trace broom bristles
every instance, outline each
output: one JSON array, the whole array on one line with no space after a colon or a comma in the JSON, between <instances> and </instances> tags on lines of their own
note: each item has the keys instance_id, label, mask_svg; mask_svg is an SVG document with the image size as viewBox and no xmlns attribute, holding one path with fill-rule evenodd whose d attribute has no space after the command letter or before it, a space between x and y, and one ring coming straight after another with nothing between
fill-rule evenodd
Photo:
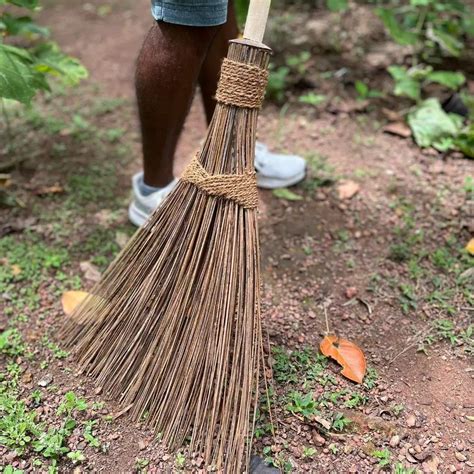
<instances>
[{"instance_id":1,"label":"broom bristles","mask_svg":"<svg viewBox=\"0 0 474 474\"><path fill-rule=\"evenodd\" d=\"M190 435L189 451L200 453L206 464L227 472L239 472L248 465L252 426L251 419L255 411L261 360L259 248L256 209L247 209L230 200L207 195L188 182L180 181L164 203L137 232L92 291L92 295L77 310L62 332L67 344L72 347L83 371L93 376L106 392L130 407L133 419L146 419L162 436L171 449L181 447ZM210 174L237 174L253 170L253 162L258 109L218 104L200 155L201 163ZM266 68L269 51L233 41L228 58Z\"/></svg>"}]
</instances>

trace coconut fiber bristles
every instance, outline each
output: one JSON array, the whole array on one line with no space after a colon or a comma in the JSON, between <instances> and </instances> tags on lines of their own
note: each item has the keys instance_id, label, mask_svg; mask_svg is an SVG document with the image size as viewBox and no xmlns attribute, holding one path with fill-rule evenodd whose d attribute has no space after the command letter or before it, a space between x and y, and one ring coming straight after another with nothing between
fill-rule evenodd
<instances>
[{"instance_id":1,"label":"coconut fiber bristles","mask_svg":"<svg viewBox=\"0 0 474 474\"><path fill-rule=\"evenodd\" d=\"M132 239L106 272L90 296L74 313L62 332L68 346L72 348L84 372L94 377L105 392L128 406L135 420L144 417L159 432L170 447L179 448L190 438L190 451L201 453L206 464L228 473L241 471L248 464L252 427L261 365L260 286L256 180L253 163L258 111L262 102L267 79L268 47L245 40L236 40L230 43L228 58L224 61L216 98L218 103L202 149L190 163L175 189Z\"/></svg>"}]
</instances>

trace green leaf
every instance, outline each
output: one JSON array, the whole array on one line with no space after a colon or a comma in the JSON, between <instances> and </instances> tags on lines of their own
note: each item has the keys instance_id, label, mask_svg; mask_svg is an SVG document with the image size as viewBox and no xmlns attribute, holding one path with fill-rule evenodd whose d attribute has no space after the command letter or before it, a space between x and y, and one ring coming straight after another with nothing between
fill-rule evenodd
<instances>
[{"instance_id":1,"label":"green leaf","mask_svg":"<svg viewBox=\"0 0 474 474\"><path fill-rule=\"evenodd\" d=\"M26 16L20 17L16 17L11 15L5 12L0 18L0 29L6 32L9 36L18 35L22 35L27 36L35 34L45 37L49 35L49 30L34 23L31 18Z\"/></svg>"},{"instance_id":2,"label":"green leaf","mask_svg":"<svg viewBox=\"0 0 474 474\"><path fill-rule=\"evenodd\" d=\"M236 13L238 25L241 27L245 24L246 17L248 12L249 4L249 0L235 0L234 2L234 6Z\"/></svg>"},{"instance_id":3,"label":"green leaf","mask_svg":"<svg viewBox=\"0 0 474 474\"><path fill-rule=\"evenodd\" d=\"M29 104L31 100L38 90L48 90L48 85L42 75L33 69L33 58L26 50L12 46L0 43L0 97L16 100L25 104Z\"/></svg>"},{"instance_id":4,"label":"green leaf","mask_svg":"<svg viewBox=\"0 0 474 474\"><path fill-rule=\"evenodd\" d=\"M451 89L457 89L464 84L466 79L463 73L458 72L442 71L433 71L427 75L427 79L431 82L434 82L445 86Z\"/></svg>"},{"instance_id":5,"label":"green leaf","mask_svg":"<svg viewBox=\"0 0 474 474\"><path fill-rule=\"evenodd\" d=\"M307 104L314 106L318 106L326 100L326 96L321 94L316 94L312 92L308 93L300 96L298 99L299 102Z\"/></svg>"},{"instance_id":6,"label":"green leaf","mask_svg":"<svg viewBox=\"0 0 474 474\"><path fill-rule=\"evenodd\" d=\"M80 80L88 77L88 71L78 60L62 53L56 43L48 42L40 45L33 50L33 54L35 59L35 68L40 72L49 74L60 77L63 82L68 85L76 85Z\"/></svg>"},{"instance_id":7,"label":"green leaf","mask_svg":"<svg viewBox=\"0 0 474 474\"><path fill-rule=\"evenodd\" d=\"M289 201L298 201L303 199L303 197L293 192L286 188L279 188L273 190L273 194L275 197Z\"/></svg>"},{"instance_id":8,"label":"green leaf","mask_svg":"<svg viewBox=\"0 0 474 474\"><path fill-rule=\"evenodd\" d=\"M474 124L471 125L462 130L456 138L454 142L457 147L458 147L460 151L470 158L474 158Z\"/></svg>"},{"instance_id":9,"label":"green leaf","mask_svg":"<svg viewBox=\"0 0 474 474\"><path fill-rule=\"evenodd\" d=\"M395 82L394 94L398 96L405 96L417 101L420 99L421 93L421 86L419 81L410 76L410 75L406 68L401 66L389 66L388 70Z\"/></svg>"},{"instance_id":10,"label":"green leaf","mask_svg":"<svg viewBox=\"0 0 474 474\"><path fill-rule=\"evenodd\" d=\"M464 44L454 36L446 32L434 28L430 26L427 30L427 37L439 45L440 48L446 53L450 55L455 57L459 57L462 51Z\"/></svg>"},{"instance_id":11,"label":"green leaf","mask_svg":"<svg viewBox=\"0 0 474 474\"><path fill-rule=\"evenodd\" d=\"M327 7L330 11L337 12L345 11L348 7L348 0L326 0L326 3Z\"/></svg>"},{"instance_id":12,"label":"green leaf","mask_svg":"<svg viewBox=\"0 0 474 474\"><path fill-rule=\"evenodd\" d=\"M421 147L426 147L433 146L442 151L446 151L446 146L450 143L444 139L456 137L459 131L459 122L445 112L437 99L432 98L424 101L408 115L408 123L412 130L416 143Z\"/></svg>"},{"instance_id":13,"label":"green leaf","mask_svg":"<svg viewBox=\"0 0 474 474\"><path fill-rule=\"evenodd\" d=\"M39 0L6 0L6 3L9 3L16 6L23 7L28 9L33 10L37 8L39 4Z\"/></svg>"},{"instance_id":14,"label":"green leaf","mask_svg":"<svg viewBox=\"0 0 474 474\"><path fill-rule=\"evenodd\" d=\"M276 99L278 102L282 102L285 97L285 91L288 84L288 77L291 70L286 66L281 66L276 69L270 67L269 78L268 76L267 93L268 97Z\"/></svg>"},{"instance_id":15,"label":"green leaf","mask_svg":"<svg viewBox=\"0 0 474 474\"><path fill-rule=\"evenodd\" d=\"M357 92L361 99L362 98L366 98L368 95L369 91L369 87L363 82L359 80L356 80L355 83L355 87Z\"/></svg>"},{"instance_id":16,"label":"green leaf","mask_svg":"<svg viewBox=\"0 0 474 474\"><path fill-rule=\"evenodd\" d=\"M402 28L397 19L394 13L391 9L378 8L376 11L377 14L381 19L389 33L396 42L402 45L411 45L416 44L419 39L418 35L408 30Z\"/></svg>"}]
</instances>

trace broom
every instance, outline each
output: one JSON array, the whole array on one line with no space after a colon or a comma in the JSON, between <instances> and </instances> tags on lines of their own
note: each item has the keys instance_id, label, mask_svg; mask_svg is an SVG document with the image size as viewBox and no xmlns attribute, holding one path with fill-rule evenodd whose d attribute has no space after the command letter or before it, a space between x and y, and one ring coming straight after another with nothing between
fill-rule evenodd
<instances>
[{"instance_id":1,"label":"broom","mask_svg":"<svg viewBox=\"0 0 474 474\"><path fill-rule=\"evenodd\" d=\"M202 148L185 170L175 189L137 232L111 265L88 297L75 311L59 335L74 352L82 371L93 376L106 393L128 407L134 419L146 419L171 449L178 449L189 441L189 450L202 456L207 466L227 472L240 472L248 467L262 356L262 345L259 296L260 284L256 178L254 168L254 153L258 112L264 95L270 49L261 43L271 0L251 0L243 39L231 41L227 58L223 62L216 98L217 105Z\"/></svg>"}]
</instances>

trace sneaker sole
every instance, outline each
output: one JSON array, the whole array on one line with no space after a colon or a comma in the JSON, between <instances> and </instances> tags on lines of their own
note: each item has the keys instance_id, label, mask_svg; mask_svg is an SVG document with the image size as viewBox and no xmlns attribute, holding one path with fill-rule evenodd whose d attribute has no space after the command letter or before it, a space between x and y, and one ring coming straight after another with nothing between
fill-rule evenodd
<instances>
[{"instance_id":1,"label":"sneaker sole","mask_svg":"<svg viewBox=\"0 0 474 474\"><path fill-rule=\"evenodd\" d=\"M301 173L285 180L284 179L270 178L263 176L257 176L257 187L264 189L273 189L289 187L295 185L303 180L305 176L306 171L304 169Z\"/></svg>"},{"instance_id":2,"label":"sneaker sole","mask_svg":"<svg viewBox=\"0 0 474 474\"><path fill-rule=\"evenodd\" d=\"M149 216L148 214L147 214L137 207L134 201L132 201L129 207L128 211L128 215L129 219L135 226L140 227L145 223Z\"/></svg>"}]
</instances>

